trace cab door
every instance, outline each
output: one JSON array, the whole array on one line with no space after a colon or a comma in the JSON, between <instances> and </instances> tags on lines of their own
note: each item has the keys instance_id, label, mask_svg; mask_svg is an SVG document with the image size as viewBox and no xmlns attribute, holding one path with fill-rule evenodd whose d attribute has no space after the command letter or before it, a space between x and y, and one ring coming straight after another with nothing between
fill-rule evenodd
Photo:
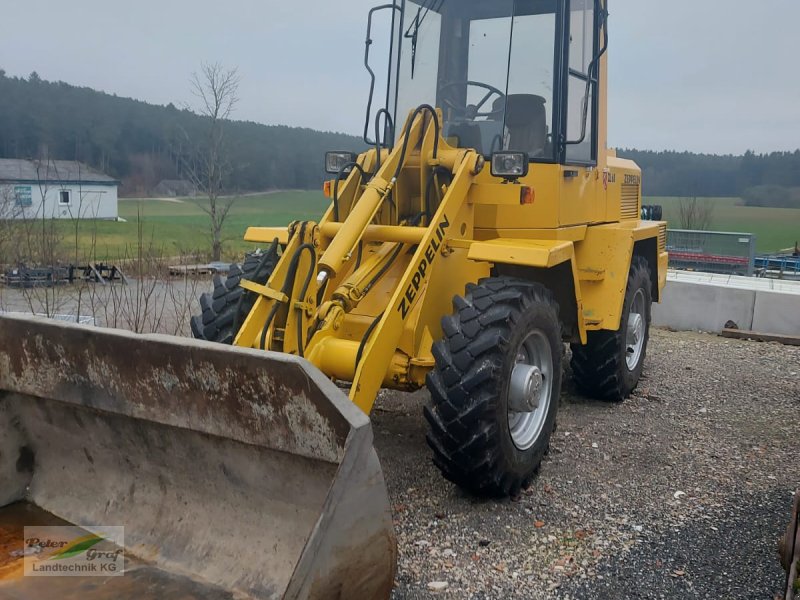
<instances>
[{"instance_id":1,"label":"cab door","mask_svg":"<svg viewBox=\"0 0 800 600\"><path fill-rule=\"evenodd\" d=\"M598 50L597 19L594 0L569 0L568 5L569 9L565 18L566 32L565 50L566 56L566 91L564 95L564 122L563 129L565 137L562 159L562 187L560 225L564 226L605 221L606 209L606 194L603 178L605 174L598 169L598 70L595 59Z\"/></svg>"}]
</instances>

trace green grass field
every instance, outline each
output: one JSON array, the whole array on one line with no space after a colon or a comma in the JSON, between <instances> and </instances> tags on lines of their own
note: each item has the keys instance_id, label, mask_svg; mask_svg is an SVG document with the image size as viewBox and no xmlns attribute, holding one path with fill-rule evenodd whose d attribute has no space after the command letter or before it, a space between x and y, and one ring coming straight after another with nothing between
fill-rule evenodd
<instances>
[{"instance_id":1,"label":"green grass field","mask_svg":"<svg viewBox=\"0 0 800 600\"><path fill-rule=\"evenodd\" d=\"M210 236L207 216L195 201L121 200L119 205L120 215L127 222L84 221L79 223L78 247L82 258L90 255L93 245L98 260L115 260L135 252L140 225L145 246L151 243L165 256L174 256L207 253L210 247ZM241 240L248 226L283 226L295 220L319 220L329 203L319 191L295 191L243 197L237 200L225 224L225 258L233 260L252 246ZM716 230L755 233L758 237L758 252L764 253L792 247L800 237L800 210L745 207L739 199L706 199L715 205L712 229ZM680 228L678 215L680 198L645 198L645 204L662 204L671 228ZM57 225L63 229L64 245L68 248L74 248L74 224L64 222Z\"/></svg>"},{"instance_id":2,"label":"green grass field","mask_svg":"<svg viewBox=\"0 0 800 600\"><path fill-rule=\"evenodd\" d=\"M743 233L754 233L757 237L757 252L768 253L794 247L795 242L800 240L800 210L772 208L746 207L739 198L709 198L702 201L713 203L714 207L712 229L716 231L727 231ZM680 198L649 197L644 200L644 204L661 204L664 208L664 217L669 223L670 228L680 229L679 210Z\"/></svg>"},{"instance_id":3,"label":"green grass field","mask_svg":"<svg viewBox=\"0 0 800 600\"><path fill-rule=\"evenodd\" d=\"M113 260L130 253L138 244L140 226L142 232L141 236L145 245L153 244L164 256L175 256L209 252L210 244L209 218L199 204L201 200L164 201L160 200L135 200L121 199L119 203L119 215L127 222L87 221L79 223L79 244L81 254L88 255L94 244L98 260ZM225 257L232 260L253 246L242 239L247 228L251 226L283 226L295 220L319 220L328 206L328 201L321 192L297 191L248 196L237 199L224 225ZM72 224L64 223L65 245L74 247L75 232Z\"/></svg>"}]
</instances>

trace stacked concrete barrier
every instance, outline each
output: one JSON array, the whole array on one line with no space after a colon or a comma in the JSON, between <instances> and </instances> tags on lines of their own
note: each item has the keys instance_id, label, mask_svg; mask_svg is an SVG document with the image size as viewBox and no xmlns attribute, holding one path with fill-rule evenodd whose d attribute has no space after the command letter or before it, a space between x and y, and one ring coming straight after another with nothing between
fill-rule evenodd
<instances>
[{"instance_id":1,"label":"stacked concrete barrier","mask_svg":"<svg viewBox=\"0 0 800 600\"><path fill-rule=\"evenodd\" d=\"M738 329L757 331L761 333L792 336L800 335L800 282L680 271L670 271L662 303L653 308L653 324L681 331L702 331L719 333L732 322Z\"/></svg>"}]
</instances>

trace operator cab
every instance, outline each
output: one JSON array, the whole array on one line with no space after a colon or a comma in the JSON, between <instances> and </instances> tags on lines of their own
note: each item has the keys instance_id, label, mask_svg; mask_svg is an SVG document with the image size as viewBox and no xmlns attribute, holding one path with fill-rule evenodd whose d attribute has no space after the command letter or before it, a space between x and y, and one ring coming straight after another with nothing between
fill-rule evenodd
<instances>
[{"instance_id":1,"label":"operator cab","mask_svg":"<svg viewBox=\"0 0 800 600\"><path fill-rule=\"evenodd\" d=\"M597 159L597 94L599 58L602 54L598 32L603 29L606 11L600 0L395 0L393 7L393 40L385 112L401 125L411 111L423 104L431 104L443 110L442 135L454 146L475 149L487 158L499 151L524 152L531 162L590 164Z\"/></svg>"}]
</instances>

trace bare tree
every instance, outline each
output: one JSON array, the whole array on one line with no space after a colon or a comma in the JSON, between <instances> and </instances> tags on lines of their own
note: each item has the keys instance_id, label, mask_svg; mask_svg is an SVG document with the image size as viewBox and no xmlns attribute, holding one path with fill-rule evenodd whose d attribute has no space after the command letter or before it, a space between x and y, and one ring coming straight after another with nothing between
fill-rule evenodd
<instances>
[{"instance_id":1,"label":"bare tree","mask_svg":"<svg viewBox=\"0 0 800 600\"><path fill-rule=\"evenodd\" d=\"M44 277L49 270L51 282L33 281L23 285L21 293L31 312L53 316L74 303L73 291L77 290L77 316L80 317L83 288L81 284L67 289L63 284L63 280L75 273L74 268L82 263L80 229L94 205L87 201L88 194L81 185L81 165L77 165L77 173L59 172L59 163L48 158L44 149L44 157L35 160L37 195L41 200L28 206L17 202L15 196L5 205L14 207L12 214L15 220L7 222L6 228L13 233L13 238L5 243L8 251L0 254L5 260L1 260L21 269L30 268L43 270L38 277ZM72 187L66 181L77 178L78 182L77 205L75 201ZM59 205L59 193L70 193L70 204ZM67 232L71 221L73 236L71 254ZM87 260L95 253L92 249Z\"/></svg>"},{"instance_id":2,"label":"bare tree","mask_svg":"<svg viewBox=\"0 0 800 600\"><path fill-rule=\"evenodd\" d=\"M15 201L13 189L10 185L0 184L0 312L6 309L4 293L5 289L3 280L6 270L11 266L10 250L14 234L14 209Z\"/></svg>"},{"instance_id":3,"label":"bare tree","mask_svg":"<svg viewBox=\"0 0 800 600\"><path fill-rule=\"evenodd\" d=\"M140 333L165 333L173 335L190 335L189 324L191 315L199 311L197 300L201 291L207 290L207 281L193 276L189 270L178 280L170 276L170 265L178 261L182 264L197 263L197 256L165 256L163 247L158 246L154 233L146 231L145 223L140 213L137 218L138 235L136 243L124 248L117 261L130 276L121 283L97 281L85 268L77 268L71 284L53 282L31 282L30 288L21 281L21 289L8 292L0 281L0 310L24 311L47 316L67 315L78 322L88 321L109 327L121 328ZM29 211L26 204L21 204L14 186L0 184L0 273L23 264L65 274L67 270L60 266L71 257L75 265L91 264L97 259L97 203L91 199L91 193L78 184L78 202L67 207L71 221L62 218L59 227L52 208L46 205L48 192L60 192L68 189L63 182L67 174L58 174L58 162L47 160L37 161L37 182L43 201ZM89 225L87 241L83 225ZM82 179L78 165L78 181Z\"/></svg>"},{"instance_id":4,"label":"bare tree","mask_svg":"<svg viewBox=\"0 0 800 600\"><path fill-rule=\"evenodd\" d=\"M197 204L209 215L212 251L212 260L221 260L223 243L222 232L225 221L236 198L232 196L223 197L226 182L232 171L225 135L225 126L239 100L238 91L240 80L237 69L226 69L217 63L202 63L200 72L192 75L191 83L193 94L199 99L199 112L207 118L208 128L202 140L195 140L195 150L185 161L185 171L195 187L202 191L207 202Z\"/></svg>"},{"instance_id":5,"label":"bare tree","mask_svg":"<svg viewBox=\"0 0 800 600\"><path fill-rule=\"evenodd\" d=\"M97 224L99 209L99 202L87 201L89 197L89 192L83 189L82 164L76 160L78 189L78 201L77 208L74 212L71 203L68 209L72 227L72 268L80 270L80 265L87 265L91 266L96 262ZM76 321L80 322L84 305L84 296L90 284L83 278L72 281L76 293L74 294L75 306L74 314ZM81 231L84 224L89 224L89 248L83 249ZM63 185L62 190L67 189Z\"/></svg>"},{"instance_id":6,"label":"bare tree","mask_svg":"<svg viewBox=\"0 0 800 600\"><path fill-rule=\"evenodd\" d=\"M58 313L67 301L61 287L56 282L61 271L65 256L64 251L65 236L62 228L58 224L58 208L57 199L52 199L53 205L48 205L51 190L56 187L61 179L56 161L50 160L46 146L42 151L42 157L35 160L36 180L38 191L37 198L41 198L41 203L37 206L35 201L31 212L21 208L21 227L18 231L18 238L15 242L15 263L20 266L38 267L50 271L53 279L52 285L41 285L34 283L22 290L30 312L52 316Z\"/></svg>"},{"instance_id":7,"label":"bare tree","mask_svg":"<svg viewBox=\"0 0 800 600\"><path fill-rule=\"evenodd\" d=\"M679 205L679 216L681 228L687 230L710 230L713 223L714 207L712 201L705 199L698 199L696 196L691 198L681 198Z\"/></svg>"},{"instance_id":8,"label":"bare tree","mask_svg":"<svg viewBox=\"0 0 800 600\"><path fill-rule=\"evenodd\" d=\"M15 199L13 188L9 185L4 185L0 184L0 268L6 265L10 262L8 254L12 236L13 236L13 226Z\"/></svg>"}]
</instances>

